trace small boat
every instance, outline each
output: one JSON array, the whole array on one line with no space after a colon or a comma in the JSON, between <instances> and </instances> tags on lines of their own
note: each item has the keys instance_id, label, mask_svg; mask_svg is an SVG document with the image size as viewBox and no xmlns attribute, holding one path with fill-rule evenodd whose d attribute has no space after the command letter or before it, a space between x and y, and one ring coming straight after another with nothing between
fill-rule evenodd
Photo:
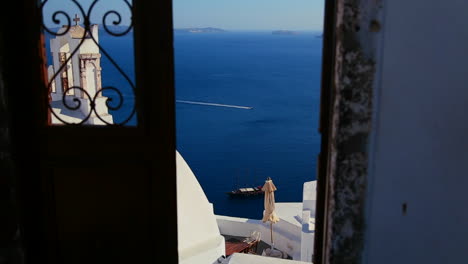
<instances>
[{"instance_id":1,"label":"small boat","mask_svg":"<svg viewBox=\"0 0 468 264\"><path fill-rule=\"evenodd\" d=\"M258 187L254 187L240 188L226 193L230 196L233 197L244 197L255 196L263 194L265 192L262 190L262 186L256 186Z\"/></svg>"}]
</instances>

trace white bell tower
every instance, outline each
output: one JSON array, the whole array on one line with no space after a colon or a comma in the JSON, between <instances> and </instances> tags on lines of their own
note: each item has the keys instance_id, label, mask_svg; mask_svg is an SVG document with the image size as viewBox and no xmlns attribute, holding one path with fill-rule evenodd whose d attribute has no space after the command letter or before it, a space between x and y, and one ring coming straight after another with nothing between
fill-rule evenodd
<instances>
[{"instance_id":1,"label":"white bell tower","mask_svg":"<svg viewBox=\"0 0 468 264\"><path fill-rule=\"evenodd\" d=\"M101 68L100 63L101 55L98 47L91 37L99 44L98 25L91 25L90 32L86 32L84 28L79 25L80 19L76 14L74 20L75 25L70 27L67 33L50 40L50 47L54 65L50 65L48 69L49 82L60 68L66 63L62 70L52 81L50 94L52 110L59 118L68 123L79 123L90 114L89 119L84 123L92 125L103 125L107 123L113 123L113 119L112 115L108 113L108 109L106 105L107 98L100 91L102 87L101 76ZM52 113L52 124L59 124L63 123ZM77 99L81 104L78 110L70 110L66 106L77 107ZM63 26L57 33L62 33L67 30L67 26ZM96 111L92 111L91 105L94 101ZM78 49L70 60L70 56L77 47ZM65 92L65 105L62 99ZM85 92L76 88L81 87Z\"/></svg>"}]
</instances>

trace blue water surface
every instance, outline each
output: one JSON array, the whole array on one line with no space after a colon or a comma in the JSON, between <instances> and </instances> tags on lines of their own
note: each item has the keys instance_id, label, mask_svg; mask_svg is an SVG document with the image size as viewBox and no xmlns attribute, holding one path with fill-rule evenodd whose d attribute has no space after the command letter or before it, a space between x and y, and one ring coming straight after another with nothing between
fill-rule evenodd
<instances>
[{"instance_id":1,"label":"blue water surface","mask_svg":"<svg viewBox=\"0 0 468 264\"><path fill-rule=\"evenodd\" d=\"M302 201L303 182L316 179L316 161L320 143L318 127L322 40L313 33L305 33L297 35L273 35L269 32L227 32L215 34L175 34L176 99L254 107L250 110L176 103L177 125L177 148L192 168L217 214L246 217L258 219L262 217L263 203L262 196L258 199L231 199L224 193L237 186L253 186L262 185L267 177L271 177L278 189L276 193L276 202L297 202Z\"/></svg>"},{"instance_id":2,"label":"blue water surface","mask_svg":"<svg viewBox=\"0 0 468 264\"><path fill-rule=\"evenodd\" d=\"M249 110L232 108L176 103L177 147L195 174L209 200L214 206L215 214L261 219L263 207L263 196L252 199L230 199L225 193L237 187L246 187L262 185L267 177L271 177L278 189L275 195L277 202L302 202L302 190L304 181L316 180L316 161L320 144L318 128L322 40L317 32L302 33L297 35L274 35L269 32L226 32L222 33L197 34L176 33L174 37L176 85L176 100L183 100L253 107ZM100 33L100 43L133 82L134 77L133 36L115 37ZM133 93L130 85L103 53L101 62L103 86L114 86L119 88L125 97L125 105L118 111L111 112L116 121L125 120L133 104ZM128 124L135 125L136 121L134 117ZM116 96L106 92L106 96ZM156 89L158 80L154 80Z\"/></svg>"}]
</instances>

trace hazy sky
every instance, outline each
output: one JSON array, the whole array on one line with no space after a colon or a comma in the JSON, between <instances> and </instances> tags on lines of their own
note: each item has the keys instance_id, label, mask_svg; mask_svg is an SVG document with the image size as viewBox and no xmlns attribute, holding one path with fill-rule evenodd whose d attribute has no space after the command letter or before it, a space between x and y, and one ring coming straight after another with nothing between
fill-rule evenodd
<instances>
[{"instance_id":1,"label":"hazy sky","mask_svg":"<svg viewBox=\"0 0 468 264\"><path fill-rule=\"evenodd\" d=\"M231 30L274 30L278 29L297 30L322 30L323 25L324 5L324 0L173 0L174 28L197 27L216 27ZM102 15L106 12L113 9L121 13L123 21L121 25L128 25L130 13L124 2L120 0L100 0L93 10L92 23L102 23ZM67 0L49 0L44 9L44 16L46 25L56 27L52 22L52 13L59 10L65 10L72 18L76 12L82 17L81 13L71 1ZM78 0L82 4L86 11L92 0ZM66 24L66 19L62 16L57 17L62 19L61 24ZM115 16L109 16L109 25Z\"/></svg>"},{"instance_id":2,"label":"hazy sky","mask_svg":"<svg viewBox=\"0 0 468 264\"><path fill-rule=\"evenodd\" d=\"M173 0L174 27L178 28L185 27L217 27L225 29L268 30L282 29L293 30L322 30L323 26L324 4L324 0Z\"/></svg>"}]
</instances>

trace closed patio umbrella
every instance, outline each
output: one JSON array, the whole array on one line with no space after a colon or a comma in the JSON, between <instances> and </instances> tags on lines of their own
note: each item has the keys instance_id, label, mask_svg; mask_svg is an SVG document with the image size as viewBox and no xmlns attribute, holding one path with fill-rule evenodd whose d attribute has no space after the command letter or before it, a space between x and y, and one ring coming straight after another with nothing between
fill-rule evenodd
<instances>
[{"instance_id":1,"label":"closed patio umbrella","mask_svg":"<svg viewBox=\"0 0 468 264\"><path fill-rule=\"evenodd\" d=\"M270 177L268 177L262 189L264 192L264 213L262 221L265 222L270 222L271 239L272 247L273 249L274 245L272 227L273 223L277 223L279 221L279 217L276 215L275 208L275 200L274 193L277 189L275 185L273 183Z\"/></svg>"}]
</instances>

